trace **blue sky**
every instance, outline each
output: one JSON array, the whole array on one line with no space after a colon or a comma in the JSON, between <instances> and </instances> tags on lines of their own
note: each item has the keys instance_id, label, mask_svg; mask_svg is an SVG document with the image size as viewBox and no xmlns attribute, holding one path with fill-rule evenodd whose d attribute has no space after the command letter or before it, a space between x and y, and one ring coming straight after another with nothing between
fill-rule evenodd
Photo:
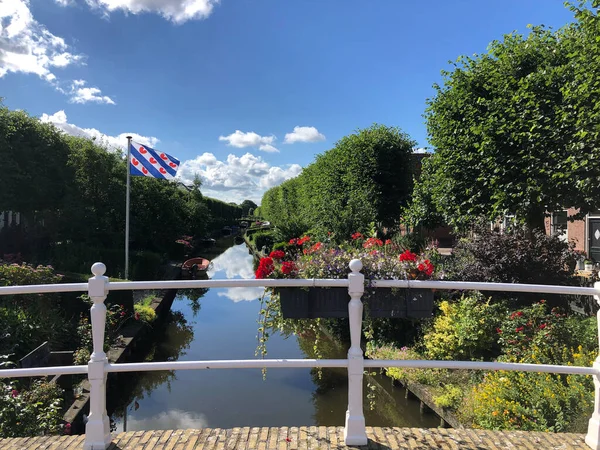
<instances>
[{"instance_id":1,"label":"blue sky","mask_svg":"<svg viewBox=\"0 0 600 450\"><path fill-rule=\"evenodd\" d=\"M124 135L134 132L140 140L181 159L180 177L186 181L201 173L206 194L230 201L259 200L264 190L294 175L343 136L375 122L400 127L423 147L428 145L423 116L426 99L433 94L432 83L441 81L440 71L460 55L485 51L489 42L515 30L526 34L528 24L543 24L557 28L573 19L561 0L450 1L349 0L93 0L0 0L0 95L10 109L23 109L69 133L102 138L109 146L124 145Z\"/></svg>"}]
</instances>

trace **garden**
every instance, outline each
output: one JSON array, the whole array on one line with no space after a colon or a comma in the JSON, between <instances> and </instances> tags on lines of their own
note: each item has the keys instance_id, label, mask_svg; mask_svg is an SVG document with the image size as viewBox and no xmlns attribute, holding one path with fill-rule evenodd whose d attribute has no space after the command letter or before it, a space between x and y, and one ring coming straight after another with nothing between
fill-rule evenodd
<instances>
[{"instance_id":1,"label":"garden","mask_svg":"<svg viewBox=\"0 0 600 450\"><path fill-rule=\"evenodd\" d=\"M256 267L255 278L346 278L349 272L348 263L355 258L362 260L365 279L363 341L366 356L375 359L411 359L485 361L590 366L598 354L598 327L595 315L583 315L573 311L568 304L580 300L566 296L541 296L536 294L436 291L434 303L422 305L426 312L406 310L404 294L395 290L387 295L388 306L384 314L380 314L381 303L376 301L377 291L370 282L375 279L482 281L574 285L580 282L572 273L578 255L571 245L555 237L519 229L502 233L482 227L474 233L461 237L451 256L441 256L433 244L418 244L419 239L405 236L377 237L377 233L370 234L355 232L341 243L332 232L318 238L306 235L274 244L269 256L261 258ZM591 376L506 372L389 368L383 370L389 377L410 389L426 390L438 407L450 412L466 427L561 432L585 432L594 403L594 386ZM346 288L267 288L259 318L257 356L266 357L269 334L277 330L283 333L317 337L322 329L344 347L348 342L347 303L348 297ZM327 309L307 309L299 316L287 306L286 290L300 291L319 290L326 293L308 300L316 303L323 302ZM343 291L343 307L333 307L329 292L337 289ZM316 337L313 346L314 354L319 357L319 341Z\"/></svg>"}]
</instances>

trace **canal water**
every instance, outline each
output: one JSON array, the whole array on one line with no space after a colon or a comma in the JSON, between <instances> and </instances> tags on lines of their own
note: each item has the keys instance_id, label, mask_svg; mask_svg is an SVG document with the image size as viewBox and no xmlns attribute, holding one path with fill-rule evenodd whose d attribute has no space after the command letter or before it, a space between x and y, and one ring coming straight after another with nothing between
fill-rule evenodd
<instances>
[{"instance_id":1,"label":"canal water","mask_svg":"<svg viewBox=\"0 0 600 450\"><path fill-rule=\"evenodd\" d=\"M347 375L345 369L323 369L321 375L315 369L268 369L265 380L260 369L193 370L119 374L118 380L109 386L109 409L113 431L124 431L215 427L226 428L250 426L343 426L347 404ZM156 341L145 360L152 361L239 359L255 359L257 327L262 287L179 291L166 325L155 331ZM392 386L388 378L378 375L371 377L371 384L375 386L373 403L374 409L369 408L365 385L365 417L368 426L436 427L440 420L430 414L421 414L418 401L406 397L403 389ZM214 265L207 275L212 279L254 278L253 260L245 245L235 245L231 241L231 246L212 259ZM274 332L268 339L268 358L307 358L314 342L294 335L287 338ZM345 350L326 340L322 357L329 358L344 357Z\"/></svg>"}]
</instances>

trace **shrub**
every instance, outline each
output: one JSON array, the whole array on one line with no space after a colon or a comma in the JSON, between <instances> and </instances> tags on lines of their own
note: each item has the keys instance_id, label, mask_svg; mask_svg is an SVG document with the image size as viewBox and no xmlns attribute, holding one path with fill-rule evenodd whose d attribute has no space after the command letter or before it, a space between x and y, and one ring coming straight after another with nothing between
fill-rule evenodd
<instances>
[{"instance_id":1,"label":"shrub","mask_svg":"<svg viewBox=\"0 0 600 450\"><path fill-rule=\"evenodd\" d=\"M454 302L446 300L442 301L439 307L441 312L433 321L423 338L427 356L432 359L461 360L469 360L480 359L486 356L497 354L496 337L496 329L500 322L499 314L503 308L500 304L492 304L479 293L474 293L468 296L462 296L459 300Z\"/></svg>"},{"instance_id":2,"label":"shrub","mask_svg":"<svg viewBox=\"0 0 600 450\"><path fill-rule=\"evenodd\" d=\"M268 252L270 252L272 247L274 243L274 237L272 231L259 231L252 234L251 239L254 244L256 249L260 251L264 246Z\"/></svg>"},{"instance_id":3,"label":"shrub","mask_svg":"<svg viewBox=\"0 0 600 450\"><path fill-rule=\"evenodd\" d=\"M151 306L153 300L153 296L148 296L138 303L134 304L134 318L149 324L153 322L156 318L156 312Z\"/></svg>"},{"instance_id":4,"label":"shrub","mask_svg":"<svg viewBox=\"0 0 600 450\"><path fill-rule=\"evenodd\" d=\"M34 381L29 390L20 390L17 384L10 384L0 383L0 437L5 438L58 433L61 429L62 418L61 407L63 391L55 384L38 381Z\"/></svg>"},{"instance_id":5,"label":"shrub","mask_svg":"<svg viewBox=\"0 0 600 450\"><path fill-rule=\"evenodd\" d=\"M458 407L461 403L463 399L464 395L463 391L460 387L450 384L445 384L440 387L440 392L436 395L433 396L433 400L436 405L443 408L449 408L454 409Z\"/></svg>"},{"instance_id":6,"label":"shrub","mask_svg":"<svg viewBox=\"0 0 600 450\"><path fill-rule=\"evenodd\" d=\"M550 374L498 371L486 375L482 383L474 387L467 405L471 407L464 408L473 412L465 414L476 426L488 429L511 429L560 432L568 431L585 432L580 429L574 429L574 424L581 423L580 416L590 416L593 409L594 399L594 384L591 376ZM575 351L563 348L563 359L554 363L582 366L591 366L598 352L583 352L580 347ZM541 349L534 345L530 351L518 362L528 362L539 360L537 354Z\"/></svg>"},{"instance_id":7,"label":"shrub","mask_svg":"<svg viewBox=\"0 0 600 450\"><path fill-rule=\"evenodd\" d=\"M557 237L547 236L536 230L529 232L519 229L515 229L509 232L502 233L484 228L478 228L473 237L460 239L453 251L453 256L448 260L446 278L451 280L512 283L553 284L574 285L573 268L577 257L571 244L567 244ZM538 294L516 293L497 293L492 296L498 298L510 297L518 299L520 303L532 303L540 298ZM552 297L547 296L548 301Z\"/></svg>"}]
</instances>

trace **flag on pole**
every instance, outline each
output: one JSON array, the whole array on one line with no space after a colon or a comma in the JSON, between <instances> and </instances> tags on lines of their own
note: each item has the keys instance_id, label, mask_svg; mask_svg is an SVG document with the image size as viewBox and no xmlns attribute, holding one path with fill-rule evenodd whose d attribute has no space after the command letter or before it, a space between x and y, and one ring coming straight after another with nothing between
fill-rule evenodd
<instances>
[{"instance_id":1,"label":"flag on pole","mask_svg":"<svg viewBox=\"0 0 600 450\"><path fill-rule=\"evenodd\" d=\"M178 159L163 152L159 152L147 146L131 141L130 148L129 169L131 176L143 176L155 178L172 180L175 176L180 163Z\"/></svg>"}]
</instances>

